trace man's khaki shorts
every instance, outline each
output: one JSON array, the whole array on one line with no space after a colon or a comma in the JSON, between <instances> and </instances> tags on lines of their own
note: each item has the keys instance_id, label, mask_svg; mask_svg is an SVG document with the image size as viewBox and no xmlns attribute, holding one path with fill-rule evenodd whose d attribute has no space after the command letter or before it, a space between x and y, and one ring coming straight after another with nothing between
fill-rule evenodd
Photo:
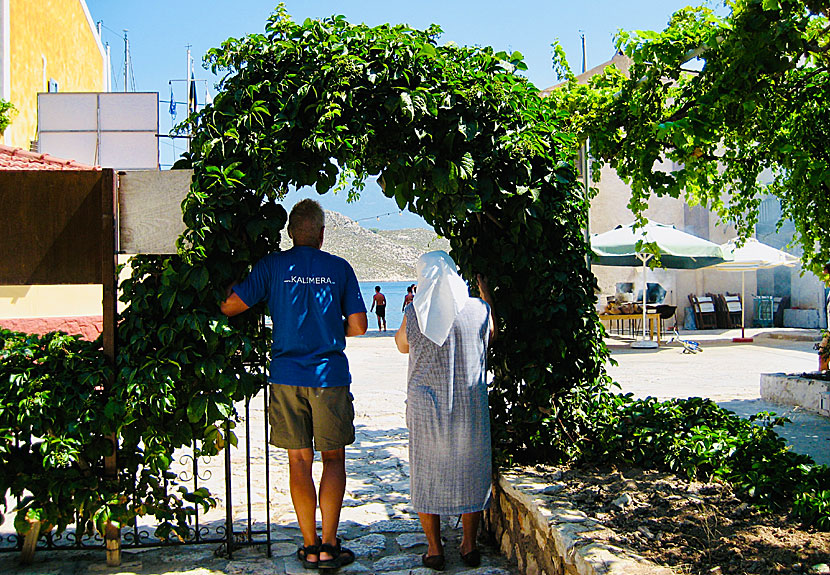
<instances>
[{"instance_id":1,"label":"man's khaki shorts","mask_svg":"<svg viewBox=\"0 0 830 575\"><path fill-rule=\"evenodd\" d=\"M270 436L270 443L276 447L288 449L298 449L313 448L321 452L339 449L355 441L353 397L348 386L320 388L277 384L270 384L269 418L271 431Z\"/></svg>"}]
</instances>

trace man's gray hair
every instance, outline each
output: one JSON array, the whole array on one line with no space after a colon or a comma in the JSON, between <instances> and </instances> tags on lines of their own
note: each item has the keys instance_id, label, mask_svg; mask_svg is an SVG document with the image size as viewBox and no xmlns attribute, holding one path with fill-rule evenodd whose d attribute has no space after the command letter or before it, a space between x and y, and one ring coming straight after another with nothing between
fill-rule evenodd
<instances>
[{"instance_id":1,"label":"man's gray hair","mask_svg":"<svg viewBox=\"0 0 830 575\"><path fill-rule=\"evenodd\" d=\"M322 207L317 201L310 199L304 199L294 205L289 215L288 224L288 233L295 243L314 243L319 237L320 232L325 224L325 215Z\"/></svg>"}]
</instances>

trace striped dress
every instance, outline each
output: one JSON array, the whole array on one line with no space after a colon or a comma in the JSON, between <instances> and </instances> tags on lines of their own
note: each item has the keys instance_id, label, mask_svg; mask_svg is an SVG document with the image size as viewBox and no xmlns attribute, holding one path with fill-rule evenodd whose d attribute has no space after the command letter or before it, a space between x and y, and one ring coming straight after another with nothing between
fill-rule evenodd
<instances>
[{"instance_id":1,"label":"striped dress","mask_svg":"<svg viewBox=\"0 0 830 575\"><path fill-rule=\"evenodd\" d=\"M480 299L471 298L457 317L444 344L440 347L425 337L419 329L414 307L410 304L405 311L407 322L406 333L410 344L406 416L409 433L409 445L412 505L416 512L444 515L452 515L480 511L489 507L492 489L492 474L490 424L486 377L486 357L489 338L489 306Z\"/></svg>"}]
</instances>

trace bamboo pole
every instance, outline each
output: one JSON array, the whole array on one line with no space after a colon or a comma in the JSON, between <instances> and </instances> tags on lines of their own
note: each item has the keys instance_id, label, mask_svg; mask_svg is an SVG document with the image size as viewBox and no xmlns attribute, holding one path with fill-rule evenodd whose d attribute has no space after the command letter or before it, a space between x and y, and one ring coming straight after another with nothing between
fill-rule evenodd
<instances>
[{"instance_id":1,"label":"bamboo pole","mask_svg":"<svg viewBox=\"0 0 830 575\"><path fill-rule=\"evenodd\" d=\"M103 351L115 375L116 340L117 334L117 234L116 210L117 184L115 172L111 169L104 169L101 182L102 202L102 272L103 294ZM121 562L121 545L120 528L108 521L105 528L106 560L108 566L119 566ZM105 476L114 480L118 475L117 460L118 440L114 433L108 436L112 448L111 453L104 458ZM103 393L111 393L109 384Z\"/></svg>"}]
</instances>

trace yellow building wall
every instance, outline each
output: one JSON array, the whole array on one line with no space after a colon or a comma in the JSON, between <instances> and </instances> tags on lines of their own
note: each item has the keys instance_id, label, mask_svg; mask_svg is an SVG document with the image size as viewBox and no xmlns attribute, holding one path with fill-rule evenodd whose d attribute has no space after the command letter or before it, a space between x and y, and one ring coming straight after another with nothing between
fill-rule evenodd
<instances>
[{"instance_id":1,"label":"yellow building wall","mask_svg":"<svg viewBox=\"0 0 830 575\"><path fill-rule=\"evenodd\" d=\"M43 56L46 56L46 81L51 78L57 81L59 92L93 92L104 91L104 59L95 32L90 26L81 0L9 0L10 72L10 100L17 109L17 113L7 131L6 144L28 149L31 141L37 138L37 92L45 92Z\"/></svg>"},{"instance_id":2,"label":"yellow building wall","mask_svg":"<svg viewBox=\"0 0 830 575\"><path fill-rule=\"evenodd\" d=\"M0 319L15 318L59 317L101 315L102 307L103 289L101 285L62 285L60 286L0 286Z\"/></svg>"}]
</instances>

